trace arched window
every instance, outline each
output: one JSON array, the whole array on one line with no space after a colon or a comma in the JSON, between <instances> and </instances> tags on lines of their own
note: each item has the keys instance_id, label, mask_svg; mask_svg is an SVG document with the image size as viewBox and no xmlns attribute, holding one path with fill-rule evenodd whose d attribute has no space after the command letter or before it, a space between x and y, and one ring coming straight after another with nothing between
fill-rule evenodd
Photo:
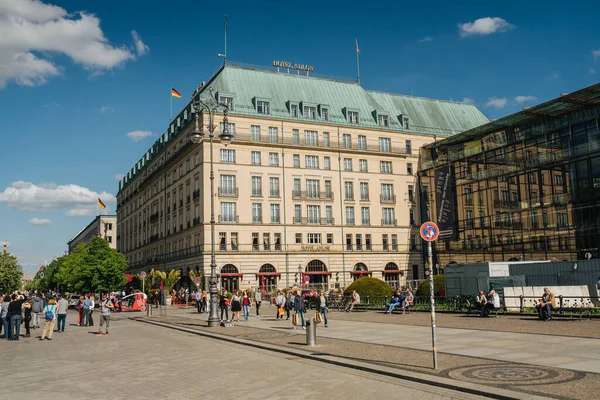
<instances>
[{"instance_id":1,"label":"arched window","mask_svg":"<svg viewBox=\"0 0 600 400\"><path fill-rule=\"evenodd\" d=\"M316 259L309 262L306 267L304 277L308 276L309 280L307 286L308 287L312 287L318 289L327 289L329 275L331 275L331 273L327 271L326 265L321 261Z\"/></svg>"},{"instance_id":2,"label":"arched window","mask_svg":"<svg viewBox=\"0 0 600 400\"><path fill-rule=\"evenodd\" d=\"M398 267L396 263L392 262L388 262L385 267L383 272L384 276L384 281L394 288L400 288L400 272Z\"/></svg>"},{"instance_id":3,"label":"arched window","mask_svg":"<svg viewBox=\"0 0 600 400\"><path fill-rule=\"evenodd\" d=\"M221 270L221 274L238 274L238 269L232 264L227 264L223 266Z\"/></svg>"},{"instance_id":4,"label":"arched window","mask_svg":"<svg viewBox=\"0 0 600 400\"><path fill-rule=\"evenodd\" d=\"M276 270L274 266L270 264L264 264L260 267L259 272L260 273L276 273Z\"/></svg>"},{"instance_id":5,"label":"arched window","mask_svg":"<svg viewBox=\"0 0 600 400\"><path fill-rule=\"evenodd\" d=\"M354 267L354 271L361 272L368 271L368 270L367 266L363 263L357 263Z\"/></svg>"},{"instance_id":6,"label":"arched window","mask_svg":"<svg viewBox=\"0 0 600 400\"><path fill-rule=\"evenodd\" d=\"M308 263L306 268L306 272L327 272L327 268L325 264L322 261L318 260L313 260Z\"/></svg>"}]
</instances>

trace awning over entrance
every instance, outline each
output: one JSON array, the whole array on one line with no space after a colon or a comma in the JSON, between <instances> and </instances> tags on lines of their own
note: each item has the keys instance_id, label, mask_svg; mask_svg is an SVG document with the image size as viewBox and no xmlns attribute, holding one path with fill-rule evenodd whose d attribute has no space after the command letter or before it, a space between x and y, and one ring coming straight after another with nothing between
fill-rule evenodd
<instances>
[{"instance_id":1,"label":"awning over entrance","mask_svg":"<svg viewBox=\"0 0 600 400\"><path fill-rule=\"evenodd\" d=\"M352 271L351 274L354 275L361 275L359 276L366 275L372 275L372 271L366 270L368 271Z\"/></svg>"},{"instance_id":2,"label":"awning over entrance","mask_svg":"<svg viewBox=\"0 0 600 400\"><path fill-rule=\"evenodd\" d=\"M259 277L281 277L281 273L273 272L269 272L271 273L256 273L256 276Z\"/></svg>"},{"instance_id":3,"label":"awning over entrance","mask_svg":"<svg viewBox=\"0 0 600 400\"><path fill-rule=\"evenodd\" d=\"M383 274L404 274L404 271L402 270L385 270L384 269Z\"/></svg>"},{"instance_id":4,"label":"awning over entrance","mask_svg":"<svg viewBox=\"0 0 600 400\"><path fill-rule=\"evenodd\" d=\"M224 274L220 274L216 275L220 278L221 277L238 277L242 278L243 276L243 274L237 273L222 273Z\"/></svg>"},{"instance_id":5,"label":"awning over entrance","mask_svg":"<svg viewBox=\"0 0 600 400\"><path fill-rule=\"evenodd\" d=\"M324 271L308 271L303 273L305 275L326 275L331 276L332 274L332 272Z\"/></svg>"}]
</instances>

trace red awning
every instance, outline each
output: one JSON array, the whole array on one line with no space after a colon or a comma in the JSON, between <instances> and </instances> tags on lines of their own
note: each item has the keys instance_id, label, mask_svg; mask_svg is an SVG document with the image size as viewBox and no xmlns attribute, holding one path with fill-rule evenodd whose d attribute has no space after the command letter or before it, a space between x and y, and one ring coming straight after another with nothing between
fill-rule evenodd
<instances>
[{"instance_id":1,"label":"red awning","mask_svg":"<svg viewBox=\"0 0 600 400\"><path fill-rule=\"evenodd\" d=\"M404 271L402 270L385 270L384 269L383 274L404 274Z\"/></svg>"},{"instance_id":2,"label":"red awning","mask_svg":"<svg viewBox=\"0 0 600 400\"><path fill-rule=\"evenodd\" d=\"M131 283L133 279L133 275L131 274L124 274L124 275L126 278L128 283Z\"/></svg>"},{"instance_id":3,"label":"red awning","mask_svg":"<svg viewBox=\"0 0 600 400\"><path fill-rule=\"evenodd\" d=\"M354 275L371 275L372 273L373 272L369 270L367 271L352 271L351 274Z\"/></svg>"},{"instance_id":4,"label":"red awning","mask_svg":"<svg viewBox=\"0 0 600 400\"><path fill-rule=\"evenodd\" d=\"M302 274L307 275L327 275L331 276L332 274L332 272L324 271L311 271L309 272L305 272Z\"/></svg>"},{"instance_id":5,"label":"red awning","mask_svg":"<svg viewBox=\"0 0 600 400\"><path fill-rule=\"evenodd\" d=\"M221 277L243 277L243 274L237 273L222 273L224 274L219 274L216 276Z\"/></svg>"},{"instance_id":6,"label":"red awning","mask_svg":"<svg viewBox=\"0 0 600 400\"><path fill-rule=\"evenodd\" d=\"M281 277L281 273L273 272L269 273L256 273L256 276L259 277Z\"/></svg>"}]
</instances>

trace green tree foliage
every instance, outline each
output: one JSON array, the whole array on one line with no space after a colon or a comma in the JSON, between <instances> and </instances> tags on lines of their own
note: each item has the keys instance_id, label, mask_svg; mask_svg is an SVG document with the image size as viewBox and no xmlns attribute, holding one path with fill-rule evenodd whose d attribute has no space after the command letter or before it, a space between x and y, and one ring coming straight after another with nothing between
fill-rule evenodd
<instances>
[{"instance_id":1,"label":"green tree foliage","mask_svg":"<svg viewBox=\"0 0 600 400\"><path fill-rule=\"evenodd\" d=\"M136 274L135 276L140 282L144 281L143 287L146 293L149 294L154 288L155 283L158 278L158 274L157 276L158 271L155 271L153 268L151 271L147 273L145 278L142 278L140 274Z\"/></svg>"},{"instance_id":2,"label":"green tree foliage","mask_svg":"<svg viewBox=\"0 0 600 400\"><path fill-rule=\"evenodd\" d=\"M18 263L16 257L9 253L4 254L0 254L0 292L10 292L21 288L23 275L22 267Z\"/></svg>"},{"instance_id":3,"label":"green tree foliage","mask_svg":"<svg viewBox=\"0 0 600 400\"><path fill-rule=\"evenodd\" d=\"M189 273L189 277L193 284L200 288L203 286L204 276L203 272L201 271L191 270ZM200 278L200 284L198 285L196 285L196 278Z\"/></svg>"},{"instance_id":4,"label":"green tree foliage","mask_svg":"<svg viewBox=\"0 0 600 400\"><path fill-rule=\"evenodd\" d=\"M439 297L441 289L444 289L445 282L444 275L434 275L433 279L434 283L434 295ZM430 295L430 285L429 280L424 280L418 287L416 292L416 296L423 297Z\"/></svg>"},{"instance_id":5,"label":"green tree foliage","mask_svg":"<svg viewBox=\"0 0 600 400\"><path fill-rule=\"evenodd\" d=\"M344 295L351 295L352 291L356 290L361 297L361 299L365 299L366 296L373 297L389 297L393 293L393 289L390 285L383 281L379 279L365 276L355 280L352 284L348 286L344 292Z\"/></svg>"},{"instance_id":6,"label":"green tree foliage","mask_svg":"<svg viewBox=\"0 0 600 400\"><path fill-rule=\"evenodd\" d=\"M180 270L172 270L168 272L162 271L156 271L157 277L162 281L163 281L166 294L169 296L171 291L179 280L180 278Z\"/></svg>"}]
</instances>

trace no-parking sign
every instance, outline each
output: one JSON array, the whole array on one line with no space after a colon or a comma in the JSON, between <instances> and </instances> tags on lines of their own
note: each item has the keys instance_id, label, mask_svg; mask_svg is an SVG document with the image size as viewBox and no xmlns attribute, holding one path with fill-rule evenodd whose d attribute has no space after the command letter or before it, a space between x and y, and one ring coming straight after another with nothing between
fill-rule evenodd
<instances>
[{"instance_id":1,"label":"no-parking sign","mask_svg":"<svg viewBox=\"0 0 600 400\"><path fill-rule=\"evenodd\" d=\"M420 234L423 240L430 242L434 241L438 238L439 234L439 230L438 225L430 221L423 223L420 229Z\"/></svg>"}]
</instances>

